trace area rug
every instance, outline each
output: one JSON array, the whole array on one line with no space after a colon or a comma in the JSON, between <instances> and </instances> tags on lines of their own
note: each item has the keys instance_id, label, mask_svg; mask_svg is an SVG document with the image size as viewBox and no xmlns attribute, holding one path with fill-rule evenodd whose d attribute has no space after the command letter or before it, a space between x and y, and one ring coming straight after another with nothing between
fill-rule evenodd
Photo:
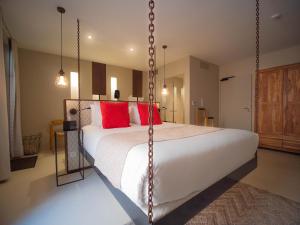
<instances>
[{"instance_id":1,"label":"area rug","mask_svg":"<svg viewBox=\"0 0 300 225\"><path fill-rule=\"evenodd\" d=\"M296 225L300 224L300 203L298 203L280 196L268 192L242 183L236 183L232 187L186 223L186 225Z\"/></svg>"},{"instance_id":2,"label":"area rug","mask_svg":"<svg viewBox=\"0 0 300 225\"><path fill-rule=\"evenodd\" d=\"M30 157L16 158L11 160L11 171L21 170L30 168L34 168L37 160L37 156L28 156Z\"/></svg>"}]
</instances>

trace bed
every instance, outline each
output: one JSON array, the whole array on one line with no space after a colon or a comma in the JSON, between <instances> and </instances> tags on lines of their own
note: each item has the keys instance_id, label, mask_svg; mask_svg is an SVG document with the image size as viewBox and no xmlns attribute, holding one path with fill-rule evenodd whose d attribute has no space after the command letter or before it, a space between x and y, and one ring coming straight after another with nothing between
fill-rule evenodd
<instances>
[{"instance_id":1,"label":"bed","mask_svg":"<svg viewBox=\"0 0 300 225\"><path fill-rule=\"evenodd\" d=\"M154 144L154 194L153 198L154 208L154 221L158 224L167 224L166 222L162 222L166 215L185 203L190 201L200 195L204 191L213 186L233 172L239 171L251 162L256 162L256 152L258 144L258 137L255 133L243 130L231 129L220 129L210 132L188 137L156 142ZM133 124L127 128L104 129L87 123L82 127L83 133L83 146L88 159L95 167L97 172L132 218L138 224L147 224L147 172L148 158L147 151L148 147L146 143L137 144L131 148L126 157L122 170L119 186L113 184L113 178L111 174L106 172L102 165L106 163L111 164L110 170L114 168L114 158L107 159L107 156L103 156L101 147L106 137L122 134L131 135L146 131L147 127ZM184 124L162 123L164 124L154 126L154 131L165 131L185 126ZM177 220L177 225L182 223ZM139 211L137 214L131 211Z\"/></svg>"}]
</instances>

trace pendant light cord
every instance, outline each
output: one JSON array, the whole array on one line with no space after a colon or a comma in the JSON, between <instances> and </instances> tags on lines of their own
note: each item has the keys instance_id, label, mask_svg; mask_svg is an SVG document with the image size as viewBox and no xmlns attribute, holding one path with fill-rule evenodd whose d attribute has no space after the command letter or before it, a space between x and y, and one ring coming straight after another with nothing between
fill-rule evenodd
<instances>
[{"instance_id":1,"label":"pendant light cord","mask_svg":"<svg viewBox=\"0 0 300 225\"><path fill-rule=\"evenodd\" d=\"M165 79L165 47L164 50L164 88L166 84Z\"/></svg>"},{"instance_id":2,"label":"pendant light cord","mask_svg":"<svg viewBox=\"0 0 300 225\"><path fill-rule=\"evenodd\" d=\"M60 53L61 59L61 69L60 73L62 70L62 46L63 48L62 39L63 39L62 28L63 24L62 23L62 14L63 14L61 11L61 53L60 51L61 55Z\"/></svg>"}]
</instances>

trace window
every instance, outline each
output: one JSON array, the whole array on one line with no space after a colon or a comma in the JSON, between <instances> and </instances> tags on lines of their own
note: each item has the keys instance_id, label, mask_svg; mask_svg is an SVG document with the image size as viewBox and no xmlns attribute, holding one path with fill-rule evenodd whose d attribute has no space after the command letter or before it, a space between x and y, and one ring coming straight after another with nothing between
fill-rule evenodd
<instances>
[{"instance_id":1,"label":"window","mask_svg":"<svg viewBox=\"0 0 300 225\"><path fill-rule=\"evenodd\" d=\"M111 100L116 100L114 97L115 90L117 90L117 78L115 77L111 77Z\"/></svg>"},{"instance_id":2,"label":"window","mask_svg":"<svg viewBox=\"0 0 300 225\"><path fill-rule=\"evenodd\" d=\"M78 85L78 73L76 72L71 72L70 74L70 78L71 82L70 83L71 99L77 99L79 98Z\"/></svg>"}]
</instances>

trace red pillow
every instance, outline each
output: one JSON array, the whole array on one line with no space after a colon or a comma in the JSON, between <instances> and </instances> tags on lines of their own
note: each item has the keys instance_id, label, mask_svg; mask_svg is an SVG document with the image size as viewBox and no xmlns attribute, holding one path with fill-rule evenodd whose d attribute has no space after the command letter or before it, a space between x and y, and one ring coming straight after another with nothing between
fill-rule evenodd
<instances>
[{"instance_id":1,"label":"red pillow","mask_svg":"<svg viewBox=\"0 0 300 225\"><path fill-rule=\"evenodd\" d=\"M128 109L128 103L126 102L100 102L100 106L102 115L102 125L104 129L110 128L129 127L130 125L130 119Z\"/></svg>"},{"instance_id":2,"label":"red pillow","mask_svg":"<svg viewBox=\"0 0 300 225\"><path fill-rule=\"evenodd\" d=\"M144 103L138 103L138 109L140 117L141 123L141 125L149 125L149 113L148 109L149 105ZM154 105L153 110L153 124L155 125L162 124L162 123L158 109L156 105Z\"/></svg>"}]
</instances>

